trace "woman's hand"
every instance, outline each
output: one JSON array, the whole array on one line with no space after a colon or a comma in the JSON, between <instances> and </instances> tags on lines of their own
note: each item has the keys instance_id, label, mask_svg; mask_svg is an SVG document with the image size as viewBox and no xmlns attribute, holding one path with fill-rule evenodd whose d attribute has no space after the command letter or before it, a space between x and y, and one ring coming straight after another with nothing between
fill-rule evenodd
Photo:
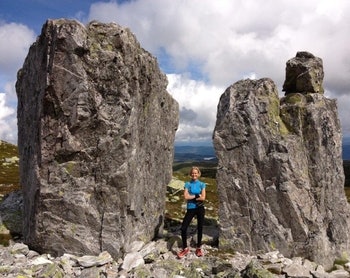
<instances>
[{"instance_id":1,"label":"woman's hand","mask_svg":"<svg viewBox=\"0 0 350 278\"><path fill-rule=\"evenodd\" d=\"M198 198L195 199L198 201L204 201L206 197L206 192L204 187L201 192L201 195L200 193Z\"/></svg>"}]
</instances>

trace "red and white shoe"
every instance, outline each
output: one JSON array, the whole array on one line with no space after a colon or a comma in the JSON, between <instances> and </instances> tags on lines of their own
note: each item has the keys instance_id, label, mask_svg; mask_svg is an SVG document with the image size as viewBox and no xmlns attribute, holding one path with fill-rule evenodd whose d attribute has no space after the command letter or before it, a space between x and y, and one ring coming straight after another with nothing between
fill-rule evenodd
<instances>
[{"instance_id":1,"label":"red and white shoe","mask_svg":"<svg viewBox=\"0 0 350 278\"><path fill-rule=\"evenodd\" d=\"M186 248L184 249L178 253L177 254L178 258L180 259L186 256L189 252L190 251L189 248Z\"/></svg>"},{"instance_id":2,"label":"red and white shoe","mask_svg":"<svg viewBox=\"0 0 350 278\"><path fill-rule=\"evenodd\" d=\"M195 252L195 253L198 257L202 257L203 256L203 252L201 248L197 248Z\"/></svg>"}]
</instances>

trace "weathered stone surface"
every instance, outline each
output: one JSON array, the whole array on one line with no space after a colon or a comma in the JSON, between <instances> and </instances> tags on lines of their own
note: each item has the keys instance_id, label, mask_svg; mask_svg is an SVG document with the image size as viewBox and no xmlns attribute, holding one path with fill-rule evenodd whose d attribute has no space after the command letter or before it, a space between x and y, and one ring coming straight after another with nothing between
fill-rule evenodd
<instances>
[{"instance_id":1,"label":"weathered stone surface","mask_svg":"<svg viewBox=\"0 0 350 278\"><path fill-rule=\"evenodd\" d=\"M286 94L293 93L324 93L323 84L323 80L324 76L323 65L322 59L319 58L308 52L302 51L304 52L298 52L295 57L287 61L286 68L286 79L283 85L283 90Z\"/></svg>"},{"instance_id":2,"label":"weathered stone surface","mask_svg":"<svg viewBox=\"0 0 350 278\"><path fill-rule=\"evenodd\" d=\"M22 69L18 73L16 88L18 96L18 142L20 157L20 177L24 195L24 241L35 250L57 254L70 253L81 255L96 255L105 250L114 257L121 256L125 247L135 240L150 241L162 227L164 217L166 186L172 177L173 144L178 122L178 103L166 92L167 78L159 69L156 59L141 47L132 33L116 24L103 24L93 21L85 27L77 21L61 20L47 20L38 39L31 47Z\"/></svg>"},{"instance_id":3,"label":"weathered stone surface","mask_svg":"<svg viewBox=\"0 0 350 278\"><path fill-rule=\"evenodd\" d=\"M267 251L278 250L286 256L301 256L323 264L327 267L332 264L334 259L344 252L349 255L350 210L344 192L344 178L341 154L341 131L337 111L336 101L325 98L323 94L307 93L288 94L280 100L274 82L269 79L239 81L228 88L221 97L218 107L216 127L213 135L215 148L219 161L217 180L219 196L220 246L248 252L262 250Z\"/></svg>"},{"instance_id":4,"label":"weathered stone surface","mask_svg":"<svg viewBox=\"0 0 350 278\"><path fill-rule=\"evenodd\" d=\"M87 255L77 258L77 262L78 262L80 266L84 267L88 267L99 266L104 265L113 261L113 260L111 256L108 252L104 251L96 257L96 256Z\"/></svg>"},{"instance_id":5,"label":"weathered stone surface","mask_svg":"<svg viewBox=\"0 0 350 278\"><path fill-rule=\"evenodd\" d=\"M122 266L120 267L128 272L132 269L143 265L146 263L140 253L136 252L132 252L134 253L127 253L125 257Z\"/></svg>"},{"instance_id":6,"label":"weathered stone surface","mask_svg":"<svg viewBox=\"0 0 350 278\"><path fill-rule=\"evenodd\" d=\"M284 268L283 273L285 274L289 277L300 277L311 278L313 277L309 270L314 271L314 269L305 267L304 265L298 262L293 262L293 263L289 265Z\"/></svg>"},{"instance_id":7,"label":"weathered stone surface","mask_svg":"<svg viewBox=\"0 0 350 278\"><path fill-rule=\"evenodd\" d=\"M161 238L148 246L149 253L154 255L153 260L147 263L143 263L143 259L147 259L148 255L142 255L143 251L127 253L124 259L111 260L106 251L87 260L96 263L92 266L79 265L77 261L84 261L84 257L79 257L69 254L65 254L60 257L53 257L47 254L31 256L32 251L20 253L13 252L13 249L19 249L13 245L6 247L0 246L0 269L1 277L13 278L24 277L144 277L252 277L256 278L271 277L311 277L324 278L349 277L350 273L340 266L329 273L325 272L324 267L299 257L293 258L287 258L277 251L267 253L263 253L258 256L254 256L237 252L235 254L222 252L216 248L204 244L205 256L198 258L192 249L190 254L184 259L180 260L176 259L176 249L167 249L164 254L164 247L168 244ZM100 260L107 255L108 260ZM347 264L348 260L343 261Z\"/></svg>"},{"instance_id":8,"label":"weathered stone surface","mask_svg":"<svg viewBox=\"0 0 350 278\"><path fill-rule=\"evenodd\" d=\"M247 278L273 278L274 276L274 275L262 266L260 262L256 260L252 260L243 271L242 273L242 277Z\"/></svg>"}]
</instances>

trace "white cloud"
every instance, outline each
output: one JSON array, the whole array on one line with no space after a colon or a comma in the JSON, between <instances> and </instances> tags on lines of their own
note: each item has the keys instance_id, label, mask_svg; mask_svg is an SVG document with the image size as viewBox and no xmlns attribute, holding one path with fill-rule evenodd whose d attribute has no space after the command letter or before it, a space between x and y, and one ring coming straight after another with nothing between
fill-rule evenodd
<instances>
[{"instance_id":1,"label":"white cloud","mask_svg":"<svg viewBox=\"0 0 350 278\"><path fill-rule=\"evenodd\" d=\"M15 81L11 81L13 82L8 82L4 84L3 88L6 95L6 104L12 107L16 107L17 105L17 97L15 87Z\"/></svg>"},{"instance_id":2,"label":"white cloud","mask_svg":"<svg viewBox=\"0 0 350 278\"><path fill-rule=\"evenodd\" d=\"M6 24L0 22L0 100L0 139L17 144L17 120L16 113L17 99L15 91L15 84L17 76L17 72L21 67L28 52L29 46L35 41L35 35L33 31L27 27L21 24L12 23Z\"/></svg>"},{"instance_id":3,"label":"white cloud","mask_svg":"<svg viewBox=\"0 0 350 278\"><path fill-rule=\"evenodd\" d=\"M0 120L5 118L9 116L14 113L14 109L6 106L6 100L5 102L6 96L6 94L2 93L0 93Z\"/></svg>"},{"instance_id":4,"label":"white cloud","mask_svg":"<svg viewBox=\"0 0 350 278\"><path fill-rule=\"evenodd\" d=\"M192 66L196 65L199 72L198 76L203 76L209 85L215 87L227 87L231 84L248 76L255 76L256 78L269 77L276 82L281 95L281 91L285 76L285 64L289 59L294 57L297 51L308 51L323 59L325 75L324 85L326 89L332 91L334 96L344 99L350 98L350 80L349 76L350 66L350 39L349 35L350 23L350 1L344 0L324 0L294 1L284 0L276 1L272 0L262 1L248 0L242 1L222 0L218 1L206 0L180 1L168 0L138 0L118 4L117 2L99 3L91 6L90 13L90 19L95 19L106 22L113 21L128 27L134 32L144 48L156 55L160 53L160 48L167 54L172 61L173 68L167 71L178 72L190 72ZM340 106L339 110L344 132L348 132L350 125L345 107ZM183 128L178 131L183 135L188 131Z\"/></svg>"},{"instance_id":5,"label":"white cloud","mask_svg":"<svg viewBox=\"0 0 350 278\"><path fill-rule=\"evenodd\" d=\"M182 75L170 74L167 75L169 83L167 90L179 103L180 115L180 121L179 128L176 134L176 141L180 142L183 141L189 141L196 142L201 141L206 142L211 140L212 135L216 119L216 111L220 96L224 92L222 87L213 86L205 84L203 81L197 81L188 79Z\"/></svg>"},{"instance_id":6,"label":"white cloud","mask_svg":"<svg viewBox=\"0 0 350 278\"><path fill-rule=\"evenodd\" d=\"M7 24L0 24L0 75L10 76L11 78L16 77L16 73L21 67L23 63L24 59L28 52L29 46L34 42L35 38L34 32L24 25L20 24L12 23Z\"/></svg>"},{"instance_id":7,"label":"white cloud","mask_svg":"<svg viewBox=\"0 0 350 278\"><path fill-rule=\"evenodd\" d=\"M17 121L16 116L15 109L10 107L6 105L6 94L4 93L0 93L0 139L9 142L16 143L17 141Z\"/></svg>"}]
</instances>

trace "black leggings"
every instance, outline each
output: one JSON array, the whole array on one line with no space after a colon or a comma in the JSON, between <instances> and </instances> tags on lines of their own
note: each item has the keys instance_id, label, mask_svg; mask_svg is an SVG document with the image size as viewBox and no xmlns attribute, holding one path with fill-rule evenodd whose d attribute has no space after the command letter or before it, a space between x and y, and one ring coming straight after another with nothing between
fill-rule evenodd
<instances>
[{"instance_id":1,"label":"black leggings","mask_svg":"<svg viewBox=\"0 0 350 278\"><path fill-rule=\"evenodd\" d=\"M183 220L181 228L182 246L183 248L187 248L187 231L188 227L194 216L197 216L197 248L201 247L203 228L205 212L205 208L203 206L193 209L187 209L186 213Z\"/></svg>"}]
</instances>

